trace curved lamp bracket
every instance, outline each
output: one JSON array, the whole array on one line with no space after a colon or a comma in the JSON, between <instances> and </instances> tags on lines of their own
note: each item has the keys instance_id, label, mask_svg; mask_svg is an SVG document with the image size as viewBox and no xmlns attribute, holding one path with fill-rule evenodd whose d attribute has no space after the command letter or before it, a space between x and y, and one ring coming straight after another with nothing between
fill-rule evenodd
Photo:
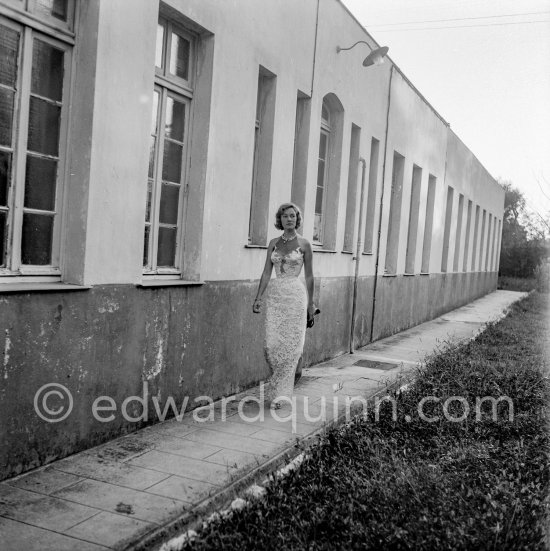
<instances>
[{"instance_id":1,"label":"curved lamp bracket","mask_svg":"<svg viewBox=\"0 0 550 551\"><path fill-rule=\"evenodd\" d=\"M373 65L378 65L383 63L384 59L390 49L386 46L373 49L371 47L366 41L358 41L348 48L344 48L337 46L336 50L338 54L342 51L351 50L360 43L365 44L371 48L371 51L367 57L363 61L362 65L366 67Z\"/></svg>"}]
</instances>

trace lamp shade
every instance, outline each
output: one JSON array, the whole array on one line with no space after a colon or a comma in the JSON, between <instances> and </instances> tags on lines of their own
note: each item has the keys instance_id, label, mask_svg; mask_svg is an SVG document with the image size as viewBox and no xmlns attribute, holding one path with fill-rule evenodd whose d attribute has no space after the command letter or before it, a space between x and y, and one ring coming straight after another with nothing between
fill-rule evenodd
<instances>
[{"instance_id":1,"label":"lamp shade","mask_svg":"<svg viewBox=\"0 0 550 551\"><path fill-rule=\"evenodd\" d=\"M371 51L369 55L363 61L362 65L366 67L373 65L379 65L383 63L385 57L389 50L388 46L384 46Z\"/></svg>"}]
</instances>

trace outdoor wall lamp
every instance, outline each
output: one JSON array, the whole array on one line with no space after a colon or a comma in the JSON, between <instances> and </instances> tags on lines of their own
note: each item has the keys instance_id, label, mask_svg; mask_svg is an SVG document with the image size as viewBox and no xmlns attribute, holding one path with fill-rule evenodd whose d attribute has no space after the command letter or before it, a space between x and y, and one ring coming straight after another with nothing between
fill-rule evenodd
<instances>
[{"instance_id":1,"label":"outdoor wall lamp","mask_svg":"<svg viewBox=\"0 0 550 551\"><path fill-rule=\"evenodd\" d=\"M342 51L349 50L353 49L356 45L361 43L365 44L371 48L371 52L369 54L364 60L362 64L365 68L372 65L379 65L384 62L384 58L390 49L386 46L373 49L371 47L366 41L359 41L348 48L342 48L338 45L336 49L337 53L340 53Z\"/></svg>"}]
</instances>

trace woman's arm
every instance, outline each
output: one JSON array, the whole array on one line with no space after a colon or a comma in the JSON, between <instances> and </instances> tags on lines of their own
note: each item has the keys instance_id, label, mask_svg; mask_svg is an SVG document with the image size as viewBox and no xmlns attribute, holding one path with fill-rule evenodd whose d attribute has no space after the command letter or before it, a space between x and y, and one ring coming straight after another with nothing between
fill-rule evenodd
<instances>
[{"instance_id":1,"label":"woman's arm","mask_svg":"<svg viewBox=\"0 0 550 551\"><path fill-rule=\"evenodd\" d=\"M314 311L313 297L314 293L314 280L312 262L313 257L311 244L307 240L302 238L302 242L300 246L304 252L304 271L305 275L306 285L308 296L308 314L313 317Z\"/></svg>"},{"instance_id":2,"label":"woman's arm","mask_svg":"<svg viewBox=\"0 0 550 551\"><path fill-rule=\"evenodd\" d=\"M270 242L268 247L267 252L265 264L260 280L258 290L253 305L252 309L254 313L260 313L261 309L262 296L265 291L270 280L273 266L271 259L271 255L273 251L276 240L277 242L277 237Z\"/></svg>"}]
</instances>

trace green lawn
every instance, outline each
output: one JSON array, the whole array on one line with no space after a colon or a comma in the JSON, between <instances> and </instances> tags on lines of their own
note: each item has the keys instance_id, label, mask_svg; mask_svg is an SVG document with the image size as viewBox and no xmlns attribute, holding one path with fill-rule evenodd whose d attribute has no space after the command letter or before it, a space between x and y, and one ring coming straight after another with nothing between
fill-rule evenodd
<instances>
[{"instance_id":1,"label":"green lawn","mask_svg":"<svg viewBox=\"0 0 550 551\"><path fill-rule=\"evenodd\" d=\"M213 523L192 543L187 543L185 549L225 549L229 550L286 549L449 549L546 550L544 543L549 482L549 462L548 407L550 397L547 324L548 294L534 293L514 305L510 314L464 346L447 350L428 360L407 392L396 395L397 419L392 421L391 407L382 408L379 422L375 421L372 408L366 417L348 426L332 431L315 446L299 469L283 479L271 483L266 496L228 518ZM442 405L450 397L461 397L471 410L466 418L458 422L445 419ZM499 402L495 421L491 417L491 408L486 403L480 419L476 420L476 397L509 397L513 404L513 420L509 420L509 403ZM458 419L464 412L464 404L455 399L448 402L448 416ZM419 418L418 403L428 396L441 400L427 402L423 410L425 416L440 419L430 422Z\"/></svg>"}]
</instances>

